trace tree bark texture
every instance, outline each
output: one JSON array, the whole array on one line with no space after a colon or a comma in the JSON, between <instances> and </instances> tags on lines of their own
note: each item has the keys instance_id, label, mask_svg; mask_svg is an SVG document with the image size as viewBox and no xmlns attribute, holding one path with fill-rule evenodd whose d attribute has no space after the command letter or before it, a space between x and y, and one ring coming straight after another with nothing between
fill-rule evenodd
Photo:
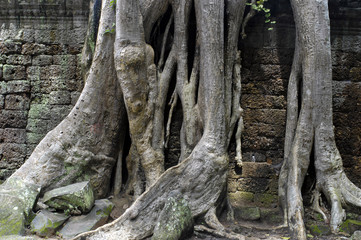
<instances>
[{"instance_id":1,"label":"tree bark texture","mask_svg":"<svg viewBox=\"0 0 361 240\"><path fill-rule=\"evenodd\" d=\"M314 192L314 209L327 218L319 206L320 192L324 194L331 205L331 217L325 221L330 221L331 231L337 231L345 216L345 212L342 207L350 204L360 207L360 190L347 179L343 169L341 156L336 146L332 118L332 76L330 30L330 23L327 0L309 1L291 0L296 26L296 46L291 75L289 81L288 91L287 124L285 142L284 161L279 180L279 194L284 213L290 229L295 239L307 239L306 232L303 220L303 205L301 189L310 161L312 148L314 152L314 161L316 172L316 186Z\"/></svg>"},{"instance_id":2,"label":"tree bark texture","mask_svg":"<svg viewBox=\"0 0 361 240\"><path fill-rule=\"evenodd\" d=\"M216 211L225 200L229 157L227 152L231 138L236 128L237 164L242 167L241 142L240 138L243 126L242 111L240 106L241 92L241 61L238 46L240 31L246 24L253 12L244 19L246 0L117 0L115 5L109 0L95 0L90 2L93 8L82 61L86 82L83 92L71 113L41 141L25 164L10 177L9 182L13 179L42 187L42 191L89 179L96 190L97 197L104 197L110 192L112 171L116 166L113 190L116 195L121 193L124 144L125 134L129 131L131 143L126 162L129 175L124 193L136 201L115 221L96 230L79 235L74 239L142 239L152 235L159 214L169 198L184 198L189 204L193 217L202 217L208 226L201 228L238 239L244 238L227 232L217 218ZM342 205L349 203L360 207L361 192L347 178L343 170L341 158L334 141L332 115L330 30L327 0L291 0L296 24L296 46L288 92L288 106L284 160L279 181L279 195L286 222L297 239L307 239L303 219L303 206L301 189L310 161L312 148L314 150L317 179L314 208L318 211L319 192L323 192L332 206L331 227L336 231L344 215ZM164 156L172 113L179 99L183 112L182 127L180 131L181 154L179 164L164 172ZM99 29L97 23L98 7L101 2ZM151 46L151 39L155 39L160 47ZM167 108L166 103L171 95L171 107ZM0 193L0 200L6 196Z\"/></svg>"}]
</instances>

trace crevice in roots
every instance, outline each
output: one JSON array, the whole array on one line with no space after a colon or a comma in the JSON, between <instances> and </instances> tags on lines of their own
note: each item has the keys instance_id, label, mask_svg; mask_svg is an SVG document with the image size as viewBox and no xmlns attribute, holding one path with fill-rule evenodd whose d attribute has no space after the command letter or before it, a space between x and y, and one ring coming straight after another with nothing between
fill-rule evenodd
<instances>
[{"instance_id":1,"label":"crevice in roots","mask_svg":"<svg viewBox=\"0 0 361 240\"><path fill-rule=\"evenodd\" d=\"M166 27L169 22L173 16L172 12L173 12L171 5L170 5L167 10L165 14L161 17L153 27L150 39L150 44L154 50L154 63L158 63L160 59L161 58L163 45L164 44L165 44L164 49L164 59L167 59L171 49L173 41L174 29L174 21L171 23L168 35L165 42L163 43L163 39L163 38L166 33ZM162 69L164 67L162 66L157 66L157 67Z\"/></svg>"},{"instance_id":2,"label":"crevice in roots","mask_svg":"<svg viewBox=\"0 0 361 240\"><path fill-rule=\"evenodd\" d=\"M195 55L197 44L196 45L197 31L196 22L195 9L193 4L192 3L189 21L188 32L188 79L190 79L192 71Z\"/></svg>"}]
</instances>

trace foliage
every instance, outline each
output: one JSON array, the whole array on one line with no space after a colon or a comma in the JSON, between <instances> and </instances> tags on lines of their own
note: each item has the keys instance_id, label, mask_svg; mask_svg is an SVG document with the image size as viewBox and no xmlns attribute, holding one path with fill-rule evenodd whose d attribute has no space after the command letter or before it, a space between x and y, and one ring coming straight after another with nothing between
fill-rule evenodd
<instances>
[{"instance_id":1,"label":"foliage","mask_svg":"<svg viewBox=\"0 0 361 240\"><path fill-rule=\"evenodd\" d=\"M252 3L247 3L247 5L251 6L252 9L258 12L263 12L265 15L265 19L266 17L265 23L275 24L277 22L275 21L271 21L271 16L270 9L265 7L265 3L269 0L259 0L255 1L250 2ZM274 29L271 27L267 29L270 30Z\"/></svg>"}]
</instances>

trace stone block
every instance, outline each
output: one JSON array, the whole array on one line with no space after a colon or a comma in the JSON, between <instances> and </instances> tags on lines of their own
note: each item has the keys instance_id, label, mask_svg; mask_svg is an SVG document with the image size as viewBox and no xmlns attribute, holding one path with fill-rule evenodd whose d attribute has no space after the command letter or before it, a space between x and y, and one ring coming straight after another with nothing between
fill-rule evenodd
<instances>
[{"instance_id":1,"label":"stone block","mask_svg":"<svg viewBox=\"0 0 361 240\"><path fill-rule=\"evenodd\" d=\"M6 94L23 93L30 93L30 82L26 80L13 80L15 81L10 81L6 82L5 88L5 92ZM0 94L2 90L1 89L1 83L0 86Z\"/></svg>"},{"instance_id":2,"label":"stone block","mask_svg":"<svg viewBox=\"0 0 361 240\"><path fill-rule=\"evenodd\" d=\"M26 151L26 146L25 144L11 143L4 143L0 145L0 154L1 154L7 159L10 161L10 159L19 159L17 160L21 162L24 160ZM17 164L15 163L15 165L19 165Z\"/></svg>"},{"instance_id":3,"label":"stone block","mask_svg":"<svg viewBox=\"0 0 361 240\"><path fill-rule=\"evenodd\" d=\"M52 60L53 60L52 56L48 55L39 55L34 57L33 58L32 65L37 66L43 66L50 65L52 64Z\"/></svg>"},{"instance_id":4,"label":"stone block","mask_svg":"<svg viewBox=\"0 0 361 240\"><path fill-rule=\"evenodd\" d=\"M25 66L17 65L3 65L3 79L6 80L18 80L25 79L26 77L26 71Z\"/></svg>"},{"instance_id":5,"label":"stone block","mask_svg":"<svg viewBox=\"0 0 361 240\"><path fill-rule=\"evenodd\" d=\"M57 55L53 56L53 64L56 65L68 66L69 65L76 66L77 64L77 56L75 55Z\"/></svg>"},{"instance_id":6,"label":"stone block","mask_svg":"<svg viewBox=\"0 0 361 240\"><path fill-rule=\"evenodd\" d=\"M3 78L3 66L4 65L0 64L0 80L4 79Z\"/></svg>"},{"instance_id":7,"label":"stone block","mask_svg":"<svg viewBox=\"0 0 361 240\"><path fill-rule=\"evenodd\" d=\"M71 95L69 91L54 91L50 93L49 98L49 104L54 105L67 105L71 103Z\"/></svg>"},{"instance_id":8,"label":"stone block","mask_svg":"<svg viewBox=\"0 0 361 240\"><path fill-rule=\"evenodd\" d=\"M43 44L35 43L26 43L22 45L22 49L21 53L24 55L37 55L44 54L46 52L47 48L47 46Z\"/></svg>"},{"instance_id":9,"label":"stone block","mask_svg":"<svg viewBox=\"0 0 361 240\"><path fill-rule=\"evenodd\" d=\"M285 109L286 107L286 101L284 96L280 96L262 95L249 95L243 94L242 97L242 101L241 99L242 104L245 108L260 109Z\"/></svg>"},{"instance_id":10,"label":"stone block","mask_svg":"<svg viewBox=\"0 0 361 240\"><path fill-rule=\"evenodd\" d=\"M46 210L42 210L37 213L37 214L31 223L31 231L36 234L43 237L48 237L54 234L62 225L69 217L64 214L56 213L51 212Z\"/></svg>"},{"instance_id":11,"label":"stone block","mask_svg":"<svg viewBox=\"0 0 361 240\"><path fill-rule=\"evenodd\" d=\"M76 217L72 217L59 232L64 238L71 238L83 232L89 231L97 228L105 224L114 206L115 205L106 199L95 200L94 206L90 213L86 215Z\"/></svg>"},{"instance_id":12,"label":"stone block","mask_svg":"<svg viewBox=\"0 0 361 240\"><path fill-rule=\"evenodd\" d=\"M51 122L51 124L56 124L52 126L52 128L54 127L68 115L72 108L72 106L70 105L53 105L51 108L52 113L50 118Z\"/></svg>"},{"instance_id":13,"label":"stone block","mask_svg":"<svg viewBox=\"0 0 361 240\"><path fill-rule=\"evenodd\" d=\"M247 221L255 221L260 220L261 216L261 213L259 208L257 207L238 207L234 209L234 214L236 219L239 219Z\"/></svg>"},{"instance_id":14,"label":"stone block","mask_svg":"<svg viewBox=\"0 0 361 240\"><path fill-rule=\"evenodd\" d=\"M0 110L3 109L4 109L5 97L2 95L0 95ZM0 122L1 124L1 119Z\"/></svg>"},{"instance_id":15,"label":"stone block","mask_svg":"<svg viewBox=\"0 0 361 240\"><path fill-rule=\"evenodd\" d=\"M254 178L252 177L259 178L270 178L274 173L272 169L270 164L266 163L246 162L244 162L242 168L242 177L249 178Z\"/></svg>"},{"instance_id":16,"label":"stone block","mask_svg":"<svg viewBox=\"0 0 361 240\"><path fill-rule=\"evenodd\" d=\"M261 206L265 208L273 208L277 206L278 202L278 195L271 194L265 193L258 193L256 194L255 195L255 201L259 207L260 206Z\"/></svg>"},{"instance_id":17,"label":"stone block","mask_svg":"<svg viewBox=\"0 0 361 240\"><path fill-rule=\"evenodd\" d=\"M6 95L5 100L5 109L10 110L28 110L30 106L30 99L26 94L18 95L12 94L8 94L10 95Z\"/></svg>"},{"instance_id":18,"label":"stone block","mask_svg":"<svg viewBox=\"0 0 361 240\"><path fill-rule=\"evenodd\" d=\"M25 143L26 137L26 130L24 129L10 128L6 128L8 129L3 129L2 134L0 130L0 134L3 136L0 136L0 142L11 143L18 143L22 144Z\"/></svg>"},{"instance_id":19,"label":"stone block","mask_svg":"<svg viewBox=\"0 0 361 240\"><path fill-rule=\"evenodd\" d=\"M21 43L17 42L9 41L3 41L5 42L0 42L0 54L20 54L21 52L21 47L22 49Z\"/></svg>"},{"instance_id":20,"label":"stone block","mask_svg":"<svg viewBox=\"0 0 361 240\"><path fill-rule=\"evenodd\" d=\"M0 128L25 128L27 123L27 113L26 111L12 110L2 110L1 114L0 115Z\"/></svg>"},{"instance_id":21,"label":"stone block","mask_svg":"<svg viewBox=\"0 0 361 240\"><path fill-rule=\"evenodd\" d=\"M238 179L238 186L237 190L239 191L246 192L258 193L262 193L266 192L269 188L270 179L266 178L242 178Z\"/></svg>"},{"instance_id":22,"label":"stone block","mask_svg":"<svg viewBox=\"0 0 361 240\"><path fill-rule=\"evenodd\" d=\"M12 65L24 65L26 66L31 65L31 56L25 55L9 55L7 59L7 64Z\"/></svg>"},{"instance_id":23,"label":"stone block","mask_svg":"<svg viewBox=\"0 0 361 240\"><path fill-rule=\"evenodd\" d=\"M62 79L62 67L59 65L50 65L48 66L43 66L45 67L41 68L40 75L40 79L42 80L46 80L50 79L53 80Z\"/></svg>"},{"instance_id":24,"label":"stone block","mask_svg":"<svg viewBox=\"0 0 361 240\"><path fill-rule=\"evenodd\" d=\"M83 182L77 183L54 189L45 193L43 198L43 202L47 205L58 210L68 211L75 214L83 213L87 213L91 210L94 205L94 193L89 181L85 181Z\"/></svg>"},{"instance_id":25,"label":"stone block","mask_svg":"<svg viewBox=\"0 0 361 240\"><path fill-rule=\"evenodd\" d=\"M50 119L52 114L51 115L51 110L50 110L48 105L44 104L31 104L30 109L28 113L28 117L34 119Z\"/></svg>"},{"instance_id":26,"label":"stone block","mask_svg":"<svg viewBox=\"0 0 361 240\"><path fill-rule=\"evenodd\" d=\"M244 121L245 123L250 122L254 122L271 124L276 125L285 125L286 119L286 110L280 109L245 109L244 116Z\"/></svg>"},{"instance_id":27,"label":"stone block","mask_svg":"<svg viewBox=\"0 0 361 240\"><path fill-rule=\"evenodd\" d=\"M28 119L28 122L26 127L26 131L30 133L36 133L44 135L50 130L48 126L49 126L50 120L40 119Z\"/></svg>"},{"instance_id":28,"label":"stone block","mask_svg":"<svg viewBox=\"0 0 361 240\"><path fill-rule=\"evenodd\" d=\"M26 135L26 143L29 144L37 144L44 138L45 134L41 134L37 133L27 132Z\"/></svg>"},{"instance_id":29,"label":"stone block","mask_svg":"<svg viewBox=\"0 0 361 240\"><path fill-rule=\"evenodd\" d=\"M357 82L361 82L361 67L353 67L352 69L351 67L350 73L350 77L352 81Z\"/></svg>"},{"instance_id":30,"label":"stone block","mask_svg":"<svg viewBox=\"0 0 361 240\"><path fill-rule=\"evenodd\" d=\"M266 157L263 153L257 152L243 152L242 157L244 162L266 162Z\"/></svg>"},{"instance_id":31,"label":"stone block","mask_svg":"<svg viewBox=\"0 0 361 240\"><path fill-rule=\"evenodd\" d=\"M249 205L254 203L254 193L250 192L246 192L239 191L232 193L228 193L228 195L231 205L235 207Z\"/></svg>"},{"instance_id":32,"label":"stone block","mask_svg":"<svg viewBox=\"0 0 361 240\"><path fill-rule=\"evenodd\" d=\"M0 54L0 64L5 64L7 60L7 56L8 55Z\"/></svg>"},{"instance_id":33,"label":"stone block","mask_svg":"<svg viewBox=\"0 0 361 240\"><path fill-rule=\"evenodd\" d=\"M27 79L30 80L40 80L41 71L41 67L39 66L31 66L27 68Z\"/></svg>"},{"instance_id":34,"label":"stone block","mask_svg":"<svg viewBox=\"0 0 361 240\"><path fill-rule=\"evenodd\" d=\"M347 220L343 222L340 226L340 231L345 232L349 234L351 234L356 231L361 231L361 221L356 220L352 219L347 219Z\"/></svg>"}]
</instances>

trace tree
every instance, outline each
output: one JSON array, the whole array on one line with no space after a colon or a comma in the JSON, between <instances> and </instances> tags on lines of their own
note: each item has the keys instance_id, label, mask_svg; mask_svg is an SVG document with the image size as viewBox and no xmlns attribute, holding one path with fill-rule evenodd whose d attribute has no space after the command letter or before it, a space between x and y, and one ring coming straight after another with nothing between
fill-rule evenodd
<instances>
[{"instance_id":1,"label":"tree","mask_svg":"<svg viewBox=\"0 0 361 240\"><path fill-rule=\"evenodd\" d=\"M86 82L82 93L72 112L41 141L25 164L6 181L0 190L0 199L8 203L1 208L11 208L19 204L6 197L35 189L31 186L40 186L43 191L83 180L90 180L95 189L97 197L106 196L109 191L111 170L116 167L114 189L116 194L120 192L124 133L128 126L132 142L127 159L127 168L130 174L126 193L137 198L132 206L120 217L112 223L94 231L83 234L77 239L119 239L119 236L140 239L151 235L160 212L169 197L183 198L188 201L193 217L203 217L209 228L234 239L243 239L236 234L228 234L217 218L216 211L225 201L228 160L228 146L235 127L239 139L242 126L242 111L240 107L241 71L240 54L237 48L244 13L246 1L236 0L213 1L209 0L116 0L102 0L99 24L96 17L92 17L83 53L83 66ZM280 177L280 198L287 222L294 236L299 239L306 239L303 221L303 207L300 189L310 161L310 154L313 147L317 172L317 182L314 206L318 211L319 192L323 192L332 204L331 225L335 232L344 214L341 196L349 203L359 206L360 191L346 178L342 168L342 161L335 145L332 124L330 32L327 1L291 0L295 18L297 32L295 56L288 91L288 114L285 147L285 158ZM164 148L172 111L179 98L182 107L183 117L181 133L181 156L178 164L164 172ZM171 96L172 107L166 117L167 96ZM145 192L140 177L140 172L144 172L146 187ZM94 6L100 6L100 0L94 0ZM240 152L237 163L242 164ZM298 95L302 105L298 107ZM98 13L95 7L92 16ZM26 214L29 208L22 207ZM240 150L240 139L236 148Z\"/></svg>"}]
</instances>

